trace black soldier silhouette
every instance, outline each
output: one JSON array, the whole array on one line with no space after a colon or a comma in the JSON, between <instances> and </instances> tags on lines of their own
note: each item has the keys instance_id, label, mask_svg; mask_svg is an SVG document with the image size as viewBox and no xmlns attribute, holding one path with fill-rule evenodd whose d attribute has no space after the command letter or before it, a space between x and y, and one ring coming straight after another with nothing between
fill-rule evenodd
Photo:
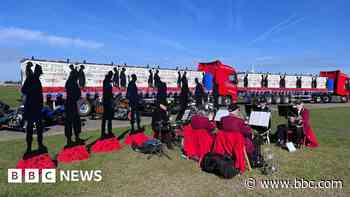
<instances>
[{"instance_id":1,"label":"black soldier silhouette","mask_svg":"<svg viewBox=\"0 0 350 197\"><path fill-rule=\"evenodd\" d=\"M78 82L79 73L73 65L70 65L71 72L66 82L65 87L67 96L65 106L65 135L67 139L67 147L74 145L72 139L72 134L73 136L72 130L74 130L75 140L75 144L84 144L84 140L82 140L79 136L81 132L81 122L77 103L78 101L81 97L81 92L77 80Z\"/></svg>"},{"instance_id":2,"label":"black soldier silhouette","mask_svg":"<svg viewBox=\"0 0 350 197\"><path fill-rule=\"evenodd\" d=\"M285 86L286 80L285 82L286 75L284 75L282 76L281 74L280 78L280 82L279 85L280 83L280 88L285 88Z\"/></svg>"},{"instance_id":3,"label":"black soldier silhouette","mask_svg":"<svg viewBox=\"0 0 350 197\"><path fill-rule=\"evenodd\" d=\"M25 72L26 78L27 78L33 75L34 74L31 68L32 66L33 68L33 66L32 62L28 62L26 65L26 69Z\"/></svg>"},{"instance_id":4,"label":"black soldier silhouette","mask_svg":"<svg viewBox=\"0 0 350 197\"><path fill-rule=\"evenodd\" d=\"M158 86L157 89L156 103L155 104L156 106L152 114L152 121L151 125L154 132L154 136L156 139L160 139L162 142L166 144L169 149L173 148L172 147L171 142L171 135L168 130L164 129L162 129L164 124L165 123L169 121L169 119L167 109L168 105L167 100L167 87L165 82L160 81Z\"/></svg>"},{"instance_id":5,"label":"black soldier silhouette","mask_svg":"<svg viewBox=\"0 0 350 197\"><path fill-rule=\"evenodd\" d=\"M301 88L302 86L302 77L297 77L296 86L296 88Z\"/></svg>"},{"instance_id":6,"label":"black soldier silhouette","mask_svg":"<svg viewBox=\"0 0 350 197\"><path fill-rule=\"evenodd\" d=\"M33 65L33 64L32 62L28 62L26 65L25 74L26 79L27 79L33 76L33 74L34 74L32 69ZM23 105L25 102L25 94L22 94Z\"/></svg>"},{"instance_id":7,"label":"black soldier silhouette","mask_svg":"<svg viewBox=\"0 0 350 197\"><path fill-rule=\"evenodd\" d=\"M183 86L184 83L187 84L188 87L187 71L184 71L183 76L182 74L181 82Z\"/></svg>"},{"instance_id":8,"label":"black soldier silhouette","mask_svg":"<svg viewBox=\"0 0 350 197\"><path fill-rule=\"evenodd\" d=\"M153 79L153 73L152 69L149 69L148 85L148 87L152 88L153 86L154 77Z\"/></svg>"},{"instance_id":9,"label":"black soldier silhouette","mask_svg":"<svg viewBox=\"0 0 350 197\"><path fill-rule=\"evenodd\" d=\"M140 98L139 100L138 90L136 85L137 77L135 74L132 74L130 83L128 85L126 97L129 101L129 105L131 109L131 117L130 121L131 125L131 131L134 132L135 130L134 124L136 120L137 125L137 129L139 130L141 129L140 124L140 117L139 106Z\"/></svg>"},{"instance_id":10,"label":"black soldier silhouette","mask_svg":"<svg viewBox=\"0 0 350 197\"><path fill-rule=\"evenodd\" d=\"M113 104L113 95L111 81L112 81L113 73L112 71L109 71L105 78L103 82L103 99L102 97L103 103L103 110L104 108L103 114L101 128L101 138L103 138L107 136L113 136L112 129L112 120L114 115ZM107 133L105 133L106 127L106 121L107 123Z\"/></svg>"},{"instance_id":11,"label":"black soldier silhouette","mask_svg":"<svg viewBox=\"0 0 350 197\"><path fill-rule=\"evenodd\" d=\"M159 75L159 71L157 68L156 71L154 75L154 86L157 88L159 84L159 83L161 80Z\"/></svg>"},{"instance_id":12,"label":"black soldier silhouette","mask_svg":"<svg viewBox=\"0 0 350 197\"><path fill-rule=\"evenodd\" d=\"M114 72L113 79L113 83L114 87L119 87L119 68L117 67L115 67L113 68Z\"/></svg>"},{"instance_id":13,"label":"black soldier silhouette","mask_svg":"<svg viewBox=\"0 0 350 197\"><path fill-rule=\"evenodd\" d=\"M317 88L317 77L315 76L313 77L312 78L312 85L311 83L312 87L313 88Z\"/></svg>"},{"instance_id":14,"label":"black soldier silhouette","mask_svg":"<svg viewBox=\"0 0 350 197\"><path fill-rule=\"evenodd\" d=\"M247 88L248 86L248 74L245 74L244 79L244 87Z\"/></svg>"},{"instance_id":15,"label":"black soldier silhouette","mask_svg":"<svg viewBox=\"0 0 350 197\"><path fill-rule=\"evenodd\" d=\"M122 88L126 88L127 80L126 75L125 71L126 73L126 69L123 67L121 72L120 75L120 85Z\"/></svg>"},{"instance_id":16,"label":"black soldier silhouette","mask_svg":"<svg viewBox=\"0 0 350 197\"><path fill-rule=\"evenodd\" d=\"M268 86L268 75L267 74L265 75L261 75L261 87L263 88L267 88Z\"/></svg>"},{"instance_id":17,"label":"black soldier silhouette","mask_svg":"<svg viewBox=\"0 0 350 197\"><path fill-rule=\"evenodd\" d=\"M195 88L195 97L196 105L198 108L202 108L203 107L203 103L205 95L205 92L202 84L199 82L198 78L195 78L196 87Z\"/></svg>"},{"instance_id":18,"label":"black soldier silhouette","mask_svg":"<svg viewBox=\"0 0 350 197\"><path fill-rule=\"evenodd\" d=\"M40 76L43 74L41 66L37 64L35 67L33 75L32 73L31 75L29 70L28 72L28 76L25 81L22 87L21 92L25 95L24 110L24 120L27 121L26 132L26 137L27 149L25 155L29 155L32 151L33 129L35 123L36 128L38 147L39 145L39 150L47 151L47 149L43 143L43 131L42 118L43 98L42 85L40 81ZM28 70L33 65L27 64Z\"/></svg>"},{"instance_id":19,"label":"black soldier silhouette","mask_svg":"<svg viewBox=\"0 0 350 197\"><path fill-rule=\"evenodd\" d=\"M181 74L180 69L178 72L177 85L179 87L181 87Z\"/></svg>"},{"instance_id":20,"label":"black soldier silhouette","mask_svg":"<svg viewBox=\"0 0 350 197\"><path fill-rule=\"evenodd\" d=\"M182 120L183 116L188 105L189 99L189 95L190 93L187 81L187 79L183 77L182 78L181 84L182 83L180 95L180 109L176 118L176 120ZM185 72L184 75L185 77Z\"/></svg>"},{"instance_id":21,"label":"black soldier silhouette","mask_svg":"<svg viewBox=\"0 0 350 197\"><path fill-rule=\"evenodd\" d=\"M78 72L79 77L78 75L79 84L80 88L85 88L86 80L84 71L85 67L84 65L80 65L80 68Z\"/></svg>"}]
</instances>

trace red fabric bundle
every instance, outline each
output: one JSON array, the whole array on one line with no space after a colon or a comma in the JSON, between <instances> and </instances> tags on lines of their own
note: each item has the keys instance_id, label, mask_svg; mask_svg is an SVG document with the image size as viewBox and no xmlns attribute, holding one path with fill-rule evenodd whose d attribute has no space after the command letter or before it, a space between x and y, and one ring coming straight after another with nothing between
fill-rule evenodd
<instances>
[{"instance_id":1,"label":"red fabric bundle","mask_svg":"<svg viewBox=\"0 0 350 197\"><path fill-rule=\"evenodd\" d=\"M65 148L60 151L57 158L59 162L66 163L71 163L77 161L85 160L89 158L90 155L84 145L78 145L80 146L76 146L69 148Z\"/></svg>"},{"instance_id":2,"label":"red fabric bundle","mask_svg":"<svg viewBox=\"0 0 350 197\"><path fill-rule=\"evenodd\" d=\"M232 156L235 158L235 168L239 169L243 173L245 170L245 160L244 151L245 147L244 143L244 139L241 133L237 132L218 131L216 135L215 141L214 143L213 152L225 155L224 154Z\"/></svg>"},{"instance_id":3,"label":"red fabric bundle","mask_svg":"<svg viewBox=\"0 0 350 197\"><path fill-rule=\"evenodd\" d=\"M97 140L95 144L91 147L92 152L97 153L109 152L118 150L122 148L121 144L120 144L118 139L116 137L112 137L112 138L105 139L101 139Z\"/></svg>"},{"instance_id":4,"label":"red fabric bundle","mask_svg":"<svg viewBox=\"0 0 350 197\"><path fill-rule=\"evenodd\" d=\"M212 143L213 145L214 137L205 129L193 129L190 125L186 125L183 130L184 140L184 150L187 156L190 157L196 157L200 159L207 153L211 151Z\"/></svg>"},{"instance_id":5,"label":"red fabric bundle","mask_svg":"<svg viewBox=\"0 0 350 197\"><path fill-rule=\"evenodd\" d=\"M152 138L146 135L142 132L139 133L131 134L130 134L127 136L124 142L125 144L130 145L135 145L139 146L143 144L146 141Z\"/></svg>"},{"instance_id":6,"label":"red fabric bundle","mask_svg":"<svg viewBox=\"0 0 350 197\"><path fill-rule=\"evenodd\" d=\"M16 168L21 169L23 170L23 174L25 169L39 169L39 173L41 173L41 170L44 169L51 169L56 168L55 164L48 153L44 153L24 160L23 159L18 161Z\"/></svg>"}]
</instances>

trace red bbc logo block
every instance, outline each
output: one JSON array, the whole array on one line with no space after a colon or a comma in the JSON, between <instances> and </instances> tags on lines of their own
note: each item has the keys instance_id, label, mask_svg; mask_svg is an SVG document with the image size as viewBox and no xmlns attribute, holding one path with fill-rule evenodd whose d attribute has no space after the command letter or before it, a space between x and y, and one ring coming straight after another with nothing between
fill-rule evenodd
<instances>
[{"instance_id":1,"label":"red bbc logo block","mask_svg":"<svg viewBox=\"0 0 350 197\"><path fill-rule=\"evenodd\" d=\"M42 184L43 183L55 183L56 181L56 169L42 169L41 174L39 173L39 169L25 169L23 173L22 169L8 169L8 183L39 183L41 179Z\"/></svg>"}]
</instances>

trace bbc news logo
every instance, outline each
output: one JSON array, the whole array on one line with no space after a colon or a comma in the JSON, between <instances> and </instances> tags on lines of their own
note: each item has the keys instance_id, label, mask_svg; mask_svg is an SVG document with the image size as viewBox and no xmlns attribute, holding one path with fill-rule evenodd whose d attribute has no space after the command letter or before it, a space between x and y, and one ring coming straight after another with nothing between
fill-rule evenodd
<instances>
[{"instance_id":1,"label":"bbc news logo","mask_svg":"<svg viewBox=\"0 0 350 197\"><path fill-rule=\"evenodd\" d=\"M56 183L56 181L77 182L98 182L102 181L102 170L66 170L46 169L42 169L40 174L39 169L24 169L26 170L18 169L8 169L8 183Z\"/></svg>"}]
</instances>

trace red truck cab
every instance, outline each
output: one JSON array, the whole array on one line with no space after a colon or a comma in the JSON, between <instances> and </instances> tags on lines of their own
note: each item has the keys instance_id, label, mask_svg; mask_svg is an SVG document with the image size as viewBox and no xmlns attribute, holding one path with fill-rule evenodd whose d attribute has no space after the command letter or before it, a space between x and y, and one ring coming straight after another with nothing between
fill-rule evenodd
<instances>
[{"instance_id":1,"label":"red truck cab","mask_svg":"<svg viewBox=\"0 0 350 197\"><path fill-rule=\"evenodd\" d=\"M321 71L320 74L321 77L326 77L328 78L327 83L327 87L329 92L333 94L335 96L340 96L343 102L344 102L348 101L350 93L350 81L348 76L344 73L339 70L335 70L337 71Z\"/></svg>"},{"instance_id":2,"label":"red truck cab","mask_svg":"<svg viewBox=\"0 0 350 197\"><path fill-rule=\"evenodd\" d=\"M233 67L223 64L218 60L216 61L204 63L199 63L198 68L198 70L203 72L207 74L211 74L213 77L214 82L218 85L218 90L219 96L227 98L229 97L230 98L232 102L236 103L237 101L237 75L235 70Z\"/></svg>"}]
</instances>

